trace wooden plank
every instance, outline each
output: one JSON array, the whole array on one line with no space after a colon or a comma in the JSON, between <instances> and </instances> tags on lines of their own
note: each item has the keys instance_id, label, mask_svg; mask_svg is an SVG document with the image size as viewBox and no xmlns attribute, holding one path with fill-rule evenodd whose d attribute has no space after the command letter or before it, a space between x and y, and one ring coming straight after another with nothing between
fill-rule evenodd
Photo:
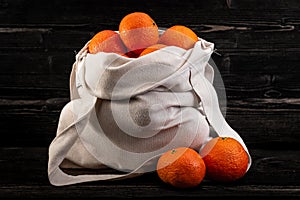
<instances>
[{"instance_id":1,"label":"wooden plank","mask_svg":"<svg viewBox=\"0 0 300 200\"><path fill-rule=\"evenodd\" d=\"M212 59L214 62L216 74L219 70L222 79L224 83L215 81L215 86L220 87L225 84L226 91L230 97L244 98L251 97L299 97L299 83L297 74L299 73L298 60L298 56L299 52L285 51L263 52L256 52L251 50L247 51L235 51L221 50L222 56L213 54ZM0 88L2 91L3 96L9 88L15 89L21 91L22 89L27 90L31 89L35 91L34 87L46 89L55 87L64 89L68 89L68 85L69 77L73 62L75 61L75 52L46 52L32 51L34 52L20 53L22 52L14 53L10 52L4 53L0 53L0 62L2 69L0 73ZM51 96L54 98L58 96Z\"/></svg>"},{"instance_id":2,"label":"wooden plank","mask_svg":"<svg viewBox=\"0 0 300 200\"><path fill-rule=\"evenodd\" d=\"M277 75L282 73L287 74L299 73L298 62L298 57L300 53L300 50L292 50L288 51L285 49L275 51L273 50L258 51L257 49L250 49L246 50L240 49L217 49L217 54L212 54L212 60L214 63L223 74L237 73L244 74L248 73L273 74ZM59 51L31 51L21 52L16 51L0 52L0 62L2 69L0 74L19 73L29 73L42 74L46 73L53 74L55 73L60 74L66 74L70 73L70 70L75 59L75 56L78 49L73 50Z\"/></svg>"},{"instance_id":3,"label":"wooden plank","mask_svg":"<svg viewBox=\"0 0 300 200\"><path fill-rule=\"evenodd\" d=\"M297 146L300 142L298 135L299 134L299 130L296 124L299 124L299 109L291 110L286 110L280 111L280 109L275 109L269 112L272 109L265 108L259 109L255 111L247 109L235 109L235 112L229 111L232 109L228 107L228 112L226 116L226 119L230 126L239 133L246 143L253 147L258 146L264 146L267 148L284 148L285 145L290 145L289 148L298 148Z\"/></svg>"},{"instance_id":4,"label":"wooden plank","mask_svg":"<svg viewBox=\"0 0 300 200\"><path fill-rule=\"evenodd\" d=\"M227 102L226 113L225 117L229 124L245 139L246 143L253 147L257 146L272 148L278 148L278 144L282 149L285 146L289 148L299 148L297 144L300 142L298 137L300 120L299 116L300 112L300 99L256 99L252 98L243 100L231 100ZM64 105L68 102L68 98L55 98L46 100L18 100L2 99L0 102L0 109L1 113L0 118L1 134L6 136L7 140L0 140L0 146L44 146L49 144L55 136L60 112Z\"/></svg>"},{"instance_id":5,"label":"wooden plank","mask_svg":"<svg viewBox=\"0 0 300 200\"><path fill-rule=\"evenodd\" d=\"M51 87L33 87L35 88L29 87L9 87L3 86L5 87L0 87L1 99L22 100L35 100L39 99L42 100L54 98L69 98L69 94L70 94L68 85L64 85L66 86L59 88Z\"/></svg>"},{"instance_id":6,"label":"wooden plank","mask_svg":"<svg viewBox=\"0 0 300 200\"><path fill-rule=\"evenodd\" d=\"M1 75L6 74L19 75L23 74L24 75L39 75L39 74L43 75L48 74L49 76L54 75L69 75L71 71L73 64L75 60L75 52L71 50L67 51L55 51L50 52L42 50L41 52L40 50L28 51L28 50L23 52L21 51L16 51L0 52L0 64L2 69L0 73Z\"/></svg>"},{"instance_id":7,"label":"wooden plank","mask_svg":"<svg viewBox=\"0 0 300 200\"><path fill-rule=\"evenodd\" d=\"M225 92L227 100L238 99L243 100L249 98L299 98L299 83L297 73L289 76L280 75L282 76L261 75L249 74L246 75L236 74L231 75L226 75L222 76L222 80L216 80L214 84L217 91ZM35 99L60 98L69 96L69 75L26 75L28 74L20 75L0 75L0 98L9 99Z\"/></svg>"},{"instance_id":8,"label":"wooden plank","mask_svg":"<svg viewBox=\"0 0 300 200\"><path fill-rule=\"evenodd\" d=\"M56 133L57 126L60 113L64 105L68 102L69 98L51 98L53 99L39 100L1 100L1 106L0 110L2 114L3 121L0 123L3 125L3 129L1 131L1 135L5 135L5 140L1 140L1 146L25 146L48 146L52 140Z\"/></svg>"},{"instance_id":9,"label":"wooden plank","mask_svg":"<svg viewBox=\"0 0 300 200\"><path fill-rule=\"evenodd\" d=\"M278 0L274 2L267 1L263 3L257 0L248 2L246 1L222 1L217 0L209 1L200 1L194 0L185 2L177 0L172 1L172 7L168 1L153 2L145 1L135 1L128 6L127 2L110 1L105 4L95 0L83 1L71 1L67 4L57 0L49 2L43 2L43 4L35 0L27 1L22 0L14 1L6 1L1 2L2 11L0 14L0 24L56 24L83 23L87 24L92 23L96 24L100 22L109 24L118 22L122 17L131 12L138 11L149 12L159 23L163 25L182 22L182 16L189 20L191 24L198 24L199 20L204 21L218 21L239 19L254 20L280 20L284 18L297 18L299 11L299 3L295 0L284 1ZM193 12L186 12L190 10ZM268 12L261 12L263 10ZM273 7L266 5L272 5Z\"/></svg>"},{"instance_id":10,"label":"wooden plank","mask_svg":"<svg viewBox=\"0 0 300 200\"><path fill-rule=\"evenodd\" d=\"M26 114L26 109L22 112L18 110L19 114L11 115L13 114L4 114L2 118L3 122L0 123L3 125L3 130L1 130L1 135L6 137L2 140L0 146L48 146L55 136L56 132L59 115L59 113L43 113L37 111L30 114Z\"/></svg>"},{"instance_id":11,"label":"wooden plank","mask_svg":"<svg viewBox=\"0 0 300 200\"><path fill-rule=\"evenodd\" d=\"M300 52L296 50L289 50L284 49L280 50L272 50L254 49L245 50L239 49L234 50L232 49L221 49L216 51L222 55L213 54L212 59L222 74L258 74L281 75L285 74L289 75L294 74L300 72L298 65Z\"/></svg>"},{"instance_id":12,"label":"wooden plank","mask_svg":"<svg viewBox=\"0 0 300 200\"><path fill-rule=\"evenodd\" d=\"M266 0L262 1L258 0L227 0L227 3L230 8L235 9L255 9L260 10L279 9L286 9L290 8L291 9L296 8L296 9L300 7L299 1L295 0L287 0L289 1L281 0Z\"/></svg>"},{"instance_id":13,"label":"wooden plank","mask_svg":"<svg viewBox=\"0 0 300 200\"><path fill-rule=\"evenodd\" d=\"M196 32L198 36L214 43L217 49L231 48L234 49L277 49L296 48L299 50L300 37L297 25L283 25L279 22L243 21L237 21L239 20L209 23L205 22L200 22L193 24L188 24L189 20L183 20L177 23L187 25ZM36 24L30 25L19 25L15 27L10 25L3 28L0 27L0 39L1 45L0 49L6 50L7 49L20 50L37 49L41 51L44 49L69 51L78 50L99 31L107 29L118 30L118 21L114 25L110 25L100 23L95 26L88 26L84 24L78 25L66 25L58 27L54 24L49 27L43 27L43 25ZM165 26L161 24L161 28L168 28L170 25Z\"/></svg>"},{"instance_id":14,"label":"wooden plank","mask_svg":"<svg viewBox=\"0 0 300 200\"><path fill-rule=\"evenodd\" d=\"M73 52L76 51L78 52L85 44L87 42L99 31L107 29L111 29L108 27L103 27L93 31L90 29L77 30L75 29L56 30L51 33L45 34L44 35L44 43L47 49L56 50L69 51Z\"/></svg>"},{"instance_id":15,"label":"wooden plank","mask_svg":"<svg viewBox=\"0 0 300 200\"><path fill-rule=\"evenodd\" d=\"M47 166L48 152L47 148L30 148L10 147L10 148L0 148L1 165L0 166L0 198L17 198L22 197L56 199L61 197L76 198L86 197L117 198L122 198L126 197L135 198L180 197L198 198L201 197L210 198L208 197L229 196L239 197L264 198L269 197L289 199L296 199L300 194L299 177L300 179L299 166L299 151L262 150L260 149L251 150L253 160L253 164L248 173L241 180L231 183L218 183L211 181L205 179L200 185L195 188L184 190L179 190L169 186L160 181L155 172L150 172L141 176L126 180L112 181L100 181L80 184L62 187L54 187L50 185L47 176ZM115 172L115 170L106 170L104 173Z\"/></svg>"},{"instance_id":16,"label":"wooden plank","mask_svg":"<svg viewBox=\"0 0 300 200\"><path fill-rule=\"evenodd\" d=\"M300 38L299 33L294 26L285 26L268 24L262 25L258 24L244 23L239 24L235 23L225 22L227 23L209 25L211 24L190 25L189 27L195 31L199 37L211 42L215 43L215 47L218 49L230 48L235 49L279 49L294 48L299 50L299 46ZM95 34L99 31L107 29L118 30L108 26L100 26L88 32L85 30L62 30L43 35L45 46L50 49L75 49L80 48ZM179 23L184 25L184 22ZM170 27L168 26L164 28Z\"/></svg>"},{"instance_id":17,"label":"wooden plank","mask_svg":"<svg viewBox=\"0 0 300 200\"><path fill-rule=\"evenodd\" d=\"M25 88L23 87L29 88L36 87L41 88L39 87L50 88L64 88L62 89L68 88L69 84L69 76L64 75L48 74L37 75L33 74L26 74L6 75L0 74L0 87L7 88L7 87L11 88L18 87Z\"/></svg>"},{"instance_id":18,"label":"wooden plank","mask_svg":"<svg viewBox=\"0 0 300 200\"><path fill-rule=\"evenodd\" d=\"M299 98L299 86L298 76L299 72L298 61L298 56L299 52L283 51L268 52L242 51L238 52L223 50L221 56L213 54L213 59L215 66L215 71L220 73L221 79L215 79L214 85L219 90L224 90L224 85L228 99L259 98L285 98L289 97L294 98ZM1 98L16 99L16 98L27 99L41 99L62 97L66 97L69 93L69 77L73 62L75 61L75 52L46 52L40 53L36 51L24 53L0 53L0 64L2 68L0 72L0 84Z\"/></svg>"},{"instance_id":19,"label":"wooden plank","mask_svg":"<svg viewBox=\"0 0 300 200\"><path fill-rule=\"evenodd\" d=\"M231 74L222 76L223 84L225 85L221 85L221 80L215 81L215 86L217 90L224 91L224 86L226 92L227 98L232 99L258 98L289 98L287 97L294 98L299 98L299 82L296 74L284 76L284 75L274 76L270 75L244 74Z\"/></svg>"},{"instance_id":20,"label":"wooden plank","mask_svg":"<svg viewBox=\"0 0 300 200\"><path fill-rule=\"evenodd\" d=\"M295 98L299 98L299 89L297 89L297 85L292 85L287 81L290 79L286 79L288 85L286 86L279 85L279 87L272 86L260 87L250 87L242 83L234 85L225 84L225 95L224 92L224 86L217 82L216 89L217 93L222 94L220 97L220 101L227 100L227 101L236 100L243 100L247 101L248 98L254 98L259 99L270 98L270 100L276 99ZM46 81L42 83L42 87L34 82L26 84L23 82L16 86L6 86L0 87L1 99L5 99L18 100L16 99L26 100L30 99L35 100L44 100L54 98L69 98L69 90L68 79L64 78L65 79L59 79L61 84L57 87L53 87L51 81ZM231 76L232 79L239 79L234 76ZM228 78L225 83L230 82ZM31 87L32 84L36 87Z\"/></svg>"},{"instance_id":21,"label":"wooden plank","mask_svg":"<svg viewBox=\"0 0 300 200\"><path fill-rule=\"evenodd\" d=\"M202 26L196 25L191 27L197 34L198 36L203 38L206 40L214 43L216 48L220 50L225 49L234 49L241 50L245 49L260 50L268 49L268 51L273 51L277 49L299 48L299 45L294 41L300 41L299 33L294 26L285 26L269 24L262 24L250 22L238 22L232 23L227 21L222 24L217 24L209 25L203 24ZM207 30L200 30L206 27L211 27Z\"/></svg>"},{"instance_id":22,"label":"wooden plank","mask_svg":"<svg viewBox=\"0 0 300 200\"><path fill-rule=\"evenodd\" d=\"M212 63L217 67L216 70L222 72L222 74L259 74L280 75L284 74L291 75L299 72L298 59L300 53L300 49L289 50L285 49L277 50L270 50L260 51L257 49L217 49L217 53L212 54ZM0 64L2 68L0 74L57 74L67 75L70 73L72 66L75 61L75 55L80 49L75 48L67 50L37 51L28 50L24 52L20 51L12 51L0 52Z\"/></svg>"},{"instance_id":23,"label":"wooden plank","mask_svg":"<svg viewBox=\"0 0 300 200\"><path fill-rule=\"evenodd\" d=\"M32 48L42 48L43 46L43 38L42 34L46 32L48 32L52 29L46 28L31 28L21 27L23 28L17 27L19 28L3 27L5 28L0 28L0 36L1 48L13 48L17 49Z\"/></svg>"},{"instance_id":24,"label":"wooden plank","mask_svg":"<svg viewBox=\"0 0 300 200\"><path fill-rule=\"evenodd\" d=\"M2 191L1 197L6 198L22 198L24 197L34 199L38 199L45 198L49 199L66 198L91 198L112 199L137 198L150 199L165 198L180 199L184 198L193 199L205 198L206 199L212 199L228 197L232 199L239 199L241 198L247 200L255 198L256 199L262 199L270 198L278 200L282 199L289 200L299 200L298 186L256 186L254 185L241 187L239 186L203 186L199 189L197 186L197 190L175 190L172 188L166 188L162 189L157 186L143 186L143 185L119 187L115 185L103 186L73 186L56 188L51 186L42 186L38 185L32 186L15 186L4 186L0 188L1 193Z\"/></svg>"},{"instance_id":25,"label":"wooden plank","mask_svg":"<svg viewBox=\"0 0 300 200\"><path fill-rule=\"evenodd\" d=\"M257 51L253 50L249 51L242 51L220 50L222 55L213 54L211 63L214 67L216 74L221 74L215 77L214 86L219 90L224 91L224 86L228 98L231 99L260 98L288 98L286 97L297 98L299 95L299 87L300 87L298 79L299 70L298 63L298 53L291 51L275 51L271 52L265 51Z\"/></svg>"}]
</instances>

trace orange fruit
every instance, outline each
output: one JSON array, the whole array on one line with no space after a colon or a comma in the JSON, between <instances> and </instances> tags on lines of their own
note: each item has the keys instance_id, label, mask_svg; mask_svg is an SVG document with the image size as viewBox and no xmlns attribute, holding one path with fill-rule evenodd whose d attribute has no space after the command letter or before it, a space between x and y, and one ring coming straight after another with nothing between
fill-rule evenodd
<instances>
[{"instance_id":1,"label":"orange fruit","mask_svg":"<svg viewBox=\"0 0 300 200\"><path fill-rule=\"evenodd\" d=\"M130 51L134 51L136 53L134 54L139 54L146 48L152 45L157 43L159 36L158 27L155 22L148 14L141 12L135 12L127 15L122 19L119 25L119 30L120 36L125 45Z\"/></svg>"},{"instance_id":2,"label":"orange fruit","mask_svg":"<svg viewBox=\"0 0 300 200\"><path fill-rule=\"evenodd\" d=\"M153 45L143 50L139 56L140 56L140 57L155 51L165 47L167 46L163 44L156 44L154 45Z\"/></svg>"},{"instance_id":3,"label":"orange fruit","mask_svg":"<svg viewBox=\"0 0 300 200\"><path fill-rule=\"evenodd\" d=\"M248 155L241 144L236 140L232 138L226 137L217 137L212 139L201 149L200 154L202 156L206 166L207 171L206 172L207 178L217 181L225 182L229 182L234 181L244 176L247 170L248 164Z\"/></svg>"},{"instance_id":4,"label":"orange fruit","mask_svg":"<svg viewBox=\"0 0 300 200\"><path fill-rule=\"evenodd\" d=\"M159 178L166 183L178 188L187 188L194 187L200 184L204 177L206 169L205 164L203 160L199 154L194 150L190 148L184 147L179 147L172 150L165 152L159 159L156 167Z\"/></svg>"},{"instance_id":5,"label":"orange fruit","mask_svg":"<svg viewBox=\"0 0 300 200\"><path fill-rule=\"evenodd\" d=\"M88 46L88 50L91 54L95 54L99 52L105 52L110 53L108 52L123 54L126 52L126 48L120 38L119 34L111 30L104 30L99 32L91 39L91 40Z\"/></svg>"},{"instance_id":6,"label":"orange fruit","mask_svg":"<svg viewBox=\"0 0 300 200\"><path fill-rule=\"evenodd\" d=\"M180 47L187 50L193 47L194 45L198 40L198 38L196 34L189 28L185 26L180 25L176 25L167 29L161 36L158 42L159 43L164 44L170 46L175 46Z\"/></svg>"}]
</instances>

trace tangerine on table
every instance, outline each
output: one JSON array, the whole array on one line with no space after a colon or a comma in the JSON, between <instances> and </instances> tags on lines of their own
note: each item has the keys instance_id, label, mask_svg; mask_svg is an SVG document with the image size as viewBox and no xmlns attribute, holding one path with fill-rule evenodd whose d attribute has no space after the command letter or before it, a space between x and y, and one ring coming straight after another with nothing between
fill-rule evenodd
<instances>
[{"instance_id":1,"label":"tangerine on table","mask_svg":"<svg viewBox=\"0 0 300 200\"><path fill-rule=\"evenodd\" d=\"M193 47L194 45L198 40L198 36L189 28L185 26L181 25L176 25L167 29L161 36L158 42L159 43L164 44L170 46L175 46L180 47L187 50Z\"/></svg>"},{"instance_id":2,"label":"tangerine on table","mask_svg":"<svg viewBox=\"0 0 300 200\"><path fill-rule=\"evenodd\" d=\"M152 45L157 43L159 36L158 27L154 20L147 14L142 12L135 12L127 15L122 19L119 25L119 30L120 36L125 45L128 49L130 51L134 51L136 55L137 54L139 55L144 49Z\"/></svg>"},{"instance_id":3,"label":"tangerine on table","mask_svg":"<svg viewBox=\"0 0 300 200\"><path fill-rule=\"evenodd\" d=\"M156 167L159 178L166 183L178 188L187 188L194 187L200 184L204 177L206 169L205 164L203 160L199 154L194 150L190 148L184 147L178 147L178 148L165 152L159 159Z\"/></svg>"},{"instance_id":4,"label":"tangerine on table","mask_svg":"<svg viewBox=\"0 0 300 200\"><path fill-rule=\"evenodd\" d=\"M206 174L209 179L222 182L229 182L234 181L244 176L247 170L248 166L248 155L241 144L236 140L232 138L226 137L217 137L212 139L204 146L200 152L200 154L203 158L207 169Z\"/></svg>"},{"instance_id":5,"label":"tangerine on table","mask_svg":"<svg viewBox=\"0 0 300 200\"><path fill-rule=\"evenodd\" d=\"M107 53L111 52L120 54L124 54L126 52L126 48L121 39L120 38L119 34L114 31L110 30L105 30L98 32L91 40L88 46L88 49L91 54L95 54L99 52L107 52Z\"/></svg>"},{"instance_id":6,"label":"tangerine on table","mask_svg":"<svg viewBox=\"0 0 300 200\"><path fill-rule=\"evenodd\" d=\"M148 47L142 51L140 55L139 55L140 57L155 51L165 47L167 46L163 44L156 44L154 45L153 45L149 47Z\"/></svg>"}]
</instances>

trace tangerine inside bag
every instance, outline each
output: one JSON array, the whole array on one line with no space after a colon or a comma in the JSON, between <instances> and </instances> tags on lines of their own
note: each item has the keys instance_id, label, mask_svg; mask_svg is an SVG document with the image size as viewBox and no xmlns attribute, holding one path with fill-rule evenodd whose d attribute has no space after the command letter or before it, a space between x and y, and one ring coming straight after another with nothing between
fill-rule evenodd
<instances>
[{"instance_id":1,"label":"tangerine inside bag","mask_svg":"<svg viewBox=\"0 0 300 200\"><path fill-rule=\"evenodd\" d=\"M190 147L198 151L210 138L210 128L214 129L219 136L236 138L242 145L249 155L248 170L251 164L251 159L246 146L241 138L226 122L220 110L216 92L212 84L215 72L208 62L214 49L214 44L200 38L193 48L187 50L173 46L168 46L138 58L128 58L115 53L104 53L90 54L87 50L88 42L76 56L70 78L70 85L71 101L65 106L61 112L56 136L50 145L49 150L48 174L51 184L59 186L91 181L128 178L155 170L157 160L161 154L173 148L183 146ZM82 174L75 176L66 173L62 168L83 168L100 169L104 167L112 168L124 173L114 174Z\"/></svg>"}]
</instances>

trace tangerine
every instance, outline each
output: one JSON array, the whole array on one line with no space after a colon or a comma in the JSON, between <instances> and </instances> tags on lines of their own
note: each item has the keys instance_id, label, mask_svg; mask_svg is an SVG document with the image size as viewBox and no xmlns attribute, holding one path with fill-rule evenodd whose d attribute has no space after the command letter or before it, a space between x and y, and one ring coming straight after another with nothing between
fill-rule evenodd
<instances>
[{"instance_id":1,"label":"tangerine","mask_svg":"<svg viewBox=\"0 0 300 200\"><path fill-rule=\"evenodd\" d=\"M110 53L108 52L123 54L126 52L126 48L121 39L120 38L119 34L114 31L110 30L103 30L94 35L90 42L88 46L88 50L91 54L95 54L99 52L105 52Z\"/></svg>"},{"instance_id":2,"label":"tangerine","mask_svg":"<svg viewBox=\"0 0 300 200\"><path fill-rule=\"evenodd\" d=\"M170 46L175 46L180 47L187 50L193 47L194 45L198 40L198 36L189 28L185 26L181 25L176 25L167 29L161 36L158 42L159 43L164 44Z\"/></svg>"},{"instance_id":3,"label":"tangerine","mask_svg":"<svg viewBox=\"0 0 300 200\"><path fill-rule=\"evenodd\" d=\"M175 187L180 188L187 188L194 187L201 183L204 178L206 170L205 164L203 160L199 154L194 150L190 148L186 147L179 147L165 152L159 159L156 167L157 173L161 180Z\"/></svg>"},{"instance_id":4,"label":"tangerine","mask_svg":"<svg viewBox=\"0 0 300 200\"><path fill-rule=\"evenodd\" d=\"M155 44L143 50L139 56L143 56L150 53L165 47L167 46L163 44Z\"/></svg>"},{"instance_id":5,"label":"tangerine","mask_svg":"<svg viewBox=\"0 0 300 200\"><path fill-rule=\"evenodd\" d=\"M232 138L228 137L217 137L212 139L201 149L200 154L202 156L206 166L207 171L206 174L209 179L217 181L225 182L229 182L234 181L244 176L247 170L248 166L248 155L241 144L236 140Z\"/></svg>"},{"instance_id":6,"label":"tangerine","mask_svg":"<svg viewBox=\"0 0 300 200\"><path fill-rule=\"evenodd\" d=\"M125 16L121 21L119 25L119 30L120 36L125 45L130 51L134 51L135 53L139 55L144 49L152 45L157 43L159 36L158 27L154 20L147 14L142 12L134 12Z\"/></svg>"}]
</instances>

